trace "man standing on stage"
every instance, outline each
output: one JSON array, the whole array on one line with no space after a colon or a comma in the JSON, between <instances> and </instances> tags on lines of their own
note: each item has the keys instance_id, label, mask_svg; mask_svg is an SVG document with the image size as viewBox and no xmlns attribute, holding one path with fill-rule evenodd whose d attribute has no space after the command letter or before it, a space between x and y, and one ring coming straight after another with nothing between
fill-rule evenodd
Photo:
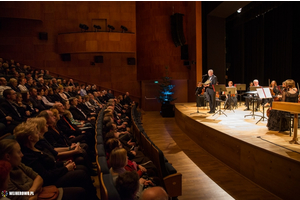
<instances>
[{"instance_id":1,"label":"man standing on stage","mask_svg":"<svg viewBox=\"0 0 300 200\"><path fill-rule=\"evenodd\" d=\"M215 113L215 106L216 108L215 99L215 94L214 85L216 85L217 81L217 75L216 77L213 73L213 70L211 69L209 70L208 71L208 76L209 76L207 80L208 80L211 82L206 86L207 90L206 88L207 99L209 100L209 104L210 110L208 113Z\"/></svg>"}]
</instances>

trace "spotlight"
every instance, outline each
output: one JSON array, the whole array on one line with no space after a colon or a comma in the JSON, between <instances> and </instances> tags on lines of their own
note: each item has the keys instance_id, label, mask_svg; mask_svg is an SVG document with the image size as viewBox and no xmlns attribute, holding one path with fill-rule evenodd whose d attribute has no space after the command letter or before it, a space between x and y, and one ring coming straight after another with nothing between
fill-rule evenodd
<instances>
[{"instance_id":1,"label":"spotlight","mask_svg":"<svg viewBox=\"0 0 300 200\"><path fill-rule=\"evenodd\" d=\"M87 31L89 28L87 25L83 24L79 24L79 26L82 32L82 30L83 30Z\"/></svg>"},{"instance_id":2,"label":"spotlight","mask_svg":"<svg viewBox=\"0 0 300 200\"><path fill-rule=\"evenodd\" d=\"M97 25L92 26L95 28L95 32L97 32L100 28L101 30L101 26Z\"/></svg>"},{"instance_id":3,"label":"spotlight","mask_svg":"<svg viewBox=\"0 0 300 200\"><path fill-rule=\"evenodd\" d=\"M237 11L237 13L241 13L242 12L242 8L239 8Z\"/></svg>"},{"instance_id":4,"label":"spotlight","mask_svg":"<svg viewBox=\"0 0 300 200\"><path fill-rule=\"evenodd\" d=\"M121 25L122 33L126 32L127 31L129 30L125 27L126 26Z\"/></svg>"},{"instance_id":5,"label":"spotlight","mask_svg":"<svg viewBox=\"0 0 300 200\"><path fill-rule=\"evenodd\" d=\"M109 31L110 32L111 32L116 29L112 26L110 25L108 25Z\"/></svg>"}]
</instances>

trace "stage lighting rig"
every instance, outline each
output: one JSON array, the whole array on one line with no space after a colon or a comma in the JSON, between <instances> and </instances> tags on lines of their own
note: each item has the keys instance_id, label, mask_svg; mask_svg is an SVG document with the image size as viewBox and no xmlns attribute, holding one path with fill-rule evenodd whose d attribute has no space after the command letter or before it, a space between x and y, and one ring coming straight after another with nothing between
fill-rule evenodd
<instances>
[{"instance_id":1,"label":"stage lighting rig","mask_svg":"<svg viewBox=\"0 0 300 200\"><path fill-rule=\"evenodd\" d=\"M79 28L80 28L82 32L83 30L86 31L90 28L86 25L84 24L79 24Z\"/></svg>"},{"instance_id":2,"label":"stage lighting rig","mask_svg":"<svg viewBox=\"0 0 300 200\"><path fill-rule=\"evenodd\" d=\"M128 30L125 26L121 25L122 33L129 31Z\"/></svg>"},{"instance_id":3,"label":"stage lighting rig","mask_svg":"<svg viewBox=\"0 0 300 200\"><path fill-rule=\"evenodd\" d=\"M111 32L116 29L112 26L110 25L108 25L109 31L110 32Z\"/></svg>"},{"instance_id":4,"label":"stage lighting rig","mask_svg":"<svg viewBox=\"0 0 300 200\"><path fill-rule=\"evenodd\" d=\"M101 29L101 26L97 25L92 26L95 28L95 32L96 32Z\"/></svg>"}]
</instances>

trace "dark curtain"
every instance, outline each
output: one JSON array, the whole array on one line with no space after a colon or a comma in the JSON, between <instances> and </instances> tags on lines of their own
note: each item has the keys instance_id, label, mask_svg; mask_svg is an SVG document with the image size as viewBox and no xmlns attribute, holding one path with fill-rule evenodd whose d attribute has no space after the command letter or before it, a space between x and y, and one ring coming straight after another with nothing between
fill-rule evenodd
<instances>
[{"instance_id":1,"label":"dark curtain","mask_svg":"<svg viewBox=\"0 0 300 200\"><path fill-rule=\"evenodd\" d=\"M272 7L271 2L260 2L259 6L255 7L256 1L253 5L249 5L247 12L240 16L236 14L227 21L226 28L226 52L227 72L228 80L231 80L235 83L245 83L248 85L251 80L258 79L261 85L268 86L268 80L276 80L279 85L285 80L291 78L297 82L300 76L296 75L300 70L299 62L300 56L299 49L300 41L299 37L300 31L300 16L299 12L300 2L281 2L281 4L273 3L277 5Z\"/></svg>"}]
</instances>

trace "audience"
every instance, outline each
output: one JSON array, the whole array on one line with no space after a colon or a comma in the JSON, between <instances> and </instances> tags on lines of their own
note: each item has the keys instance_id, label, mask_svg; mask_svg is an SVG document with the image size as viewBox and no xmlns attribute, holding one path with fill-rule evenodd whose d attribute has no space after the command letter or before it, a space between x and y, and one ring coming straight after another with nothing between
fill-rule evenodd
<instances>
[{"instance_id":1,"label":"audience","mask_svg":"<svg viewBox=\"0 0 300 200\"><path fill-rule=\"evenodd\" d=\"M163 188L155 187L145 190L142 197L141 192L147 187L156 185L160 182L154 179L157 173L156 167L138 148L134 138L130 132L131 112L130 106L134 104L127 91L125 95L120 95L116 98L111 90L98 91L97 86L84 84L80 86L71 79L57 79L51 76L48 70L31 70L31 66L21 65L12 61L4 61L0 58L0 73L4 75L0 80L0 108L0 134L11 133L15 139L1 139L0 144L0 190L33 191L36 195L25 199L37 199L44 186L53 185L57 187L60 195L57 199L98 199L95 188L92 183L90 176L98 175L94 170L95 166L92 162L96 159L95 148L95 120L100 110L104 108L103 131L106 135L105 140L106 157L116 188L120 195L121 199L127 200L141 197L146 199L144 195L151 197L152 190L163 197ZM11 199L23 199L17 196ZM6 84L9 79L9 85Z\"/></svg>"}]
</instances>

